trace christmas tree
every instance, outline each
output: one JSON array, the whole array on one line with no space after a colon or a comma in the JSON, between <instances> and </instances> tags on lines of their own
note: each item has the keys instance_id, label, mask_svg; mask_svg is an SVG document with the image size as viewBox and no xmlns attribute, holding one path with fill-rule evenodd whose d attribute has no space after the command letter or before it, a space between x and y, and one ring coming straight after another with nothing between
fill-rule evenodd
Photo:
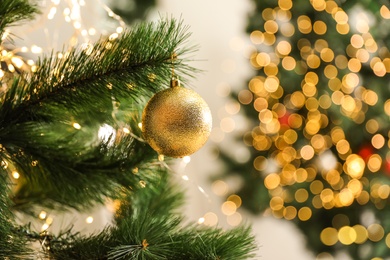
<instances>
[{"instance_id":1,"label":"christmas tree","mask_svg":"<svg viewBox=\"0 0 390 260\"><path fill-rule=\"evenodd\" d=\"M118 15L125 20L127 24L130 24L136 21L145 19L145 15L150 8L156 4L156 0L134 0L130 1L124 0L115 0L117 1L110 0L109 3L114 13Z\"/></svg>"},{"instance_id":2,"label":"christmas tree","mask_svg":"<svg viewBox=\"0 0 390 260\"><path fill-rule=\"evenodd\" d=\"M18 53L26 50L13 45L13 34L8 29L36 16L39 11L37 6L26 0L2 0L0 6L0 58L1 62L0 79L2 86L0 116L1 161L0 256L6 259L36 259L40 258L61 259L247 259L253 256L256 245L248 227L241 227L226 231L213 227L207 227L197 224L183 224L184 216L179 211L184 201L183 191L170 181L169 162L151 148L142 138L143 133L148 130L140 126L143 108L152 95L168 87L172 76L180 75L185 83L197 70L186 63L194 48L188 42L190 34L182 21L162 18L160 22L139 24L130 29L120 27L114 32L94 43L86 43L67 46L61 51L41 56L37 61L26 60ZM65 211L72 209L82 213L96 205L110 203L114 208L113 222L94 234L83 234L69 228L53 234L48 228L51 223L42 209ZM15 219L15 214L20 212L38 217L46 222L41 230L36 230L31 224L19 225ZM64 14L75 27L82 26L66 10ZM54 5L53 14L59 1L52 1ZM31 246L38 243L38 247Z\"/></svg>"},{"instance_id":3,"label":"christmas tree","mask_svg":"<svg viewBox=\"0 0 390 260\"><path fill-rule=\"evenodd\" d=\"M251 123L248 131L238 136L252 152L247 162L238 162L225 151L220 154L227 167L223 178L240 175L244 183L237 193L241 198L244 207L255 213L263 213L294 222L306 237L308 246L319 258L334 255L343 250L353 259L381 259L390 256L390 210L389 206L390 182L390 119L390 93L389 77L390 69L389 34L390 20L389 1L278 0L254 0L255 8L249 18L248 31L253 48L249 62L256 73L248 82L246 87L235 94L234 98L240 102L242 110Z\"/></svg>"}]
</instances>

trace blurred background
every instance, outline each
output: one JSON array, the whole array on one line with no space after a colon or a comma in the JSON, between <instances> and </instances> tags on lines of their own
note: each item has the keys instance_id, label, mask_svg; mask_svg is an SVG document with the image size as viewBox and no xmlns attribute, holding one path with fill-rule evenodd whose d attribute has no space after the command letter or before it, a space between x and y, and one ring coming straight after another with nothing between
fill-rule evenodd
<instances>
[{"instance_id":1,"label":"blurred background","mask_svg":"<svg viewBox=\"0 0 390 260\"><path fill-rule=\"evenodd\" d=\"M173 167L175 179L186 191L188 199L184 211L189 220L205 225L229 228L244 224L252 225L259 246L258 259L390 259L390 220L389 200L390 188L390 119L390 60L389 43L390 21L389 1L277 0L182 1L176 0L107 0L98 4L87 1L52 1L40 1L44 14L37 24L18 28L13 31L16 35L22 35L20 45L29 45L31 58L53 48L59 50L65 44L76 44L74 30L85 42L96 40L101 33L110 34L120 25L157 20L161 17L172 17L183 20L192 34L189 43L199 45L199 51L194 54L192 64L203 71L190 81L188 86L198 92L209 104L213 117L213 129L209 140L204 147L192 156L175 160ZM94 230L110 222L111 210L109 205L75 219L71 212L58 226L74 220L80 229ZM79 15L82 19L69 30L61 28Z\"/></svg>"}]
</instances>

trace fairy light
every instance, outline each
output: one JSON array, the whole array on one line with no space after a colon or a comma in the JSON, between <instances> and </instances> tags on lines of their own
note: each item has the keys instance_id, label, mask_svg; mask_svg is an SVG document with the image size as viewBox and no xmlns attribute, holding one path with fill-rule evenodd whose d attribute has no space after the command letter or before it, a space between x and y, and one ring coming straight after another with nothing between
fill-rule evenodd
<instances>
[{"instance_id":1,"label":"fairy light","mask_svg":"<svg viewBox=\"0 0 390 260\"><path fill-rule=\"evenodd\" d=\"M203 224L205 222L205 218L204 217L200 217L202 218L199 218L197 223L199 224Z\"/></svg>"},{"instance_id":2,"label":"fairy light","mask_svg":"<svg viewBox=\"0 0 390 260\"><path fill-rule=\"evenodd\" d=\"M32 45L30 49L32 53L37 54L42 53L43 49L42 51L42 48L36 45Z\"/></svg>"},{"instance_id":3,"label":"fairy light","mask_svg":"<svg viewBox=\"0 0 390 260\"><path fill-rule=\"evenodd\" d=\"M6 65L6 68L0 68L0 79L4 79L5 78L6 80L2 82L3 90L3 91L7 89L8 87L8 83L7 79L12 77L13 76L7 74L7 72L14 73L17 69L18 71L19 72L32 72L36 71L36 66L33 60L26 60L17 54L21 52L25 52L27 51L27 47L17 48L13 50L9 50L2 46L0 46L0 61Z\"/></svg>"},{"instance_id":4,"label":"fairy light","mask_svg":"<svg viewBox=\"0 0 390 260\"><path fill-rule=\"evenodd\" d=\"M47 229L51 226L47 223L44 223L41 228L42 233L43 231L47 231Z\"/></svg>"},{"instance_id":5,"label":"fairy light","mask_svg":"<svg viewBox=\"0 0 390 260\"><path fill-rule=\"evenodd\" d=\"M81 125L78 123L76 122L71 125L76 129L79 130L81 129Z\"/></svg>"},{"instance_id":6,"label":"fairy light","mask_svg":"<svg viewBox=\"0 0 390 260\"><path fill-rule=\"evenodd\" d=\"M13 171L12 173L12 177L15 179L19 179L20 177L20 175L17 171Z\"/></svg>"},{"instance_id":7,"label":"fairy light","mask_svg":"<svg viewBox=\"0 0 390 260\"><path fill-rule=\"evenodd\" d=\"M25 63L20 57L13 56L12 58L11 56L11 61L13 64L15 66L20 69L22 68Z\"/></svg>"},{"instance_id":8,"label":"fairy light","mask_svg":"<svg viewBox=\"0 0 390 260\"><path fill-rule=\"evenodd\" d=\"M39 216L39 219L43 220L47 218L47 212L46 211L42 211L40 212L38 218Z\"/></svg>"},{"instance_id":9,"label":"fairy light","mask_svg":"<svg viewBox=\"0 0 390 260\"><path fill-rule=\"evenodd\" d=\"M190 163L191 159L191 157L189 156L184 156L182 159L182 161L186 164Z\"/></svg>"},{"instance_id":10,"label":"fairy light","mask_svg":"<svg viewBox=\"0 0 390 260\"><path fill-rule=\"evenodd\" d=\"M94 219L92 216L88 216L85 221L86 221L87 224L89 224L93 223Z\"/></svg>"},{"instance_id":11,"label":"fairy light","mask_svg":"<svg viewBox=\"0 0 390 260\"><path fill-rule=\"evenodd\" d=\"M96 35L96 29L94 28L89 28L88 30L88 34L92 36Z\"/></svg>"},{"instance_id":12,"label":"fairy light","mask_svg":"<svg viewBox=\"0 0 390 260\"><path fill-rule=\"evenodd\" d=\"M47 16L48 20L52 20L57 12L57 8L54 6L52 7L51 8Z\"/></svg>"}]
</instances>

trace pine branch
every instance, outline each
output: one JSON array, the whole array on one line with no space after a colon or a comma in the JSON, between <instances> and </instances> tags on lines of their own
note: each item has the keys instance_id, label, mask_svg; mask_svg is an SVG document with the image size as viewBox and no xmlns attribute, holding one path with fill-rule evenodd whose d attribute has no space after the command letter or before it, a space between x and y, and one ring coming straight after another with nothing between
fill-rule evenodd
<instances>
[{"instance_id":1,"label":"pine branch","mask_svg":"<svg viewBox=\"0 0 390 260\"><path fill-rule=\"evenodd\" d=\"M122 101L128 98L133 98L161 90L169 82L171 69L173 64L179 75L193 75L195 69L185 64L184 56L194 50L194 46L179 48L188 38L187 28L175 20L162 20L159 24L151 23L141 25L117 38L113 37L99 42L93 46L89 46L84 49L73 49L65 53L65 58L52 54L49 58L44 58L37 63L39 70L31 76L29 80L19 81L16 91L10 92L5 98L5 103L11 102L14 110L9 116L6 111L2 111L3 119L6 123L13 116L32 117L37 114L37 107L42 110L41 106L54 101L56 105L62 105L77 112L107 105L113 96L116 100ZM171 56L176 52L181 58L172 62ZM21 116L20 111L28 112ZM96 100L102 100L101 103L96 104Z\"/></svg>"},{"instance_id":2,"label":"pine branch","mask_svg":"<svg viewBox=\"0 0 390 260\"><path fill-rule=\"evenodd\" d=\"M158 171L154 173L155 177L148 182L146 188L134 192L129 190L125 191L121 206L116 219L116 225L107 228L97 235L86 237L72 237L66 244L64 242L52 245L52 255L57 259L170 259L174 260L203 259L248 259L253 257L253 252L256 248L253 237L249 233L249 228L238 228L225 232L220 229L212 228L203 228L197 225L191 225L183 227L181 223L182 219L177 210L182 203L183 195L177 188L169 184L169 174Z\"/></svg>"},{"instance_id":3,"label":"pine branch","mask_svg":"<svg viewBox=\"0 0 390 260\"><path fill-rule=\"evenodd\" d=\"M15 232L15 225L12 221L13 216L10 210L11 203L8 194L10 188L5 171L1 169L0 180L0 258L3 259L9 258L16 259L21 259L28 256L31 252L26 246L26 239L22 234Z\"/></svg>"},{"instance_id":4,"label":"pine branch","mask_svg":"<svg viewBox=\"0 0 390 260\"><path fill-rule=\"evenodd\" d=\"M77 208L92 206L94 202L104 202L104 196L114 196L118 186L135 186L144 176L131 174L132 170L156 158L156 154L148 145L133 137L142 135L138 126L140 120L140 112L146 100L155 92L168 86L172 65L179 75L190 76L196 70L186 64L186 57L194 48L182 46L188 38L187 28L175 20L163 20L159 23L152 23L141 25L117 38L111 37L83 50L75 49L65 53L65 59L53 55L38 62L39 70L31 75L24 75L14 82L10 90L5 94L0 112L0 141L6 152L0 156L14 165L21 174L20 187L13 200L19 207L34 202L53 207L56 203ZM122 134L107 141L102 141L96 136L102 124L109 124L119 131L124 127L131 129L131 135ZM181 58L171 62L171 56L175 51Z\"/></svg>"},{"instance_id":5,"label":"pine branch","mask_svg":"<svg viewBox=\"0 0 390 260\"><path fill-rule=\"evenodd\" d=\"M200 229L195 227L190 227L188 232L192 235L190 239L185 241L182 245L184 246L183 252L186 253L179 259L203 259L218 260L229 259L233 260L254 259L255 256L254 251L258 248L254 242L254 237L249 233L251 232L250 228L244 227L240 227L225 231L221 229L215 228Z\"/></svg>"},{"instance_id":6,"label":"pine branch","mask_svg":"<svg viewBox=\"0 0 390 260\"><path fill-rule=\"evenodd\" d=\"M4 29L8 26L14 25L17 22L28 19L32 19L35 14L39 12L35 4L31 4L29 0L1 0L0 3L0 39L3 39Z\"/></svg>"}]
</instances>

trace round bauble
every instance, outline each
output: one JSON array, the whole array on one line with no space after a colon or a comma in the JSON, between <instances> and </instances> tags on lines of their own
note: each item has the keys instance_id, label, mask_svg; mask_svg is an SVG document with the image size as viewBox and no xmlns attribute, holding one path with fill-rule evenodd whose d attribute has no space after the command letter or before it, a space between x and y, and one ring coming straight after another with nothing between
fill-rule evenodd
<instances>
[{"instance_id":1,"label":"round bauble","mask_svg":"<svg viewBox=\"0 0 390 260\"><path fill-rule=\"evenodd\" d=\"M142 130L144 139L148 142L151 147L160 154L171 157L183 157L192 154L201 148L205 143L210 135L212 123L212 119L210 110L207 104L202 97L192 90L181 87L178 80L171 81L171 87L155 94L148 102L142 114Z\"/></svg>"}]
</instances>

